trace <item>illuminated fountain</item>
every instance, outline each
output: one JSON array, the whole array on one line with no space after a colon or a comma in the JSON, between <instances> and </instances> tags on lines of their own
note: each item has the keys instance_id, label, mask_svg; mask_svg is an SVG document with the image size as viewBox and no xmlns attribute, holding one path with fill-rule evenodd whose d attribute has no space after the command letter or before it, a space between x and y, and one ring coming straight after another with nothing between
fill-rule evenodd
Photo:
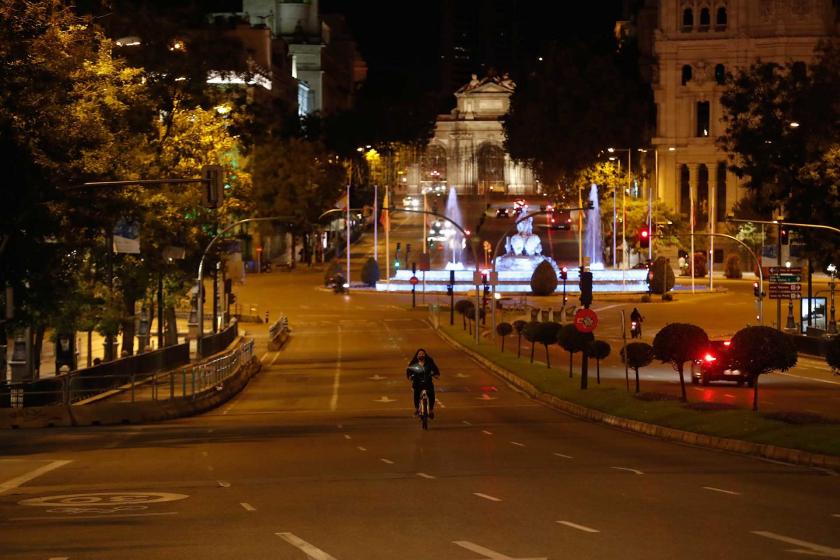
<instances>
[{"instance_id":1,"label":"illuminated fountain","mask_svg":"<svg viewBox=\"0 0 840 560\"><path fill-rule=\"evenodd\" d=\"M447 257L445 268L447 270L463 270L462 254L465 247L465 240L463 236L450 222L446 222L443 229L445 240L444 244ZM444 215L455 223L459 224L463 223L460 209L457 199L457 191L453 185L449 191Z\"/></svg>"},{"instance_id":2,"label":"illuminated fountain","mask_svg":"<svg viewBox=\"0 0 840 560\"><path fill-rule=\"evenodd\" d=\"M603 245L601 227L601 220L597 184L592 184L590 189L589 200L591 204L591 208L586 211L586 230L584 238L584 255L589 257L589 267L591 271L599 271L604 270L603 255Z\"/></svg>"}]
</instances>

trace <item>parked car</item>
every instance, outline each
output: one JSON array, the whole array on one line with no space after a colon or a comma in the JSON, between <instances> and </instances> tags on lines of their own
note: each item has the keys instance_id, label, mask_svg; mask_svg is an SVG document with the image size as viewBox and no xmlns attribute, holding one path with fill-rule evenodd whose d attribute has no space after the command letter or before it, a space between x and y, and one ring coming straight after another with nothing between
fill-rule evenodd
<instances>
[{"instance_id":1,"label":"parked car","mask_svg":"<svg viewBox=\"0 0 840 560\"><path fill-rule=\"evenodd\" d=\"M510 217L510 211L506 208L498 208L495 213L496 218L506 218Z\"/></svg>"},{"instance_id":2,"label":"parked car","mask_svg":"<svg viewBox=\"0 0 840 560\"><path fill-rule=\"evenodd\" d=\"M727 340L709 341L709 346L700 359L695 361L692 371L692 384L698 384L707 385L711 382L724 381L733 382L740 386L746 383L749 387L753 386L754 381L750 376L734 367L731 361L730 354L731 342Z\"/></svg>"}]
</instances>

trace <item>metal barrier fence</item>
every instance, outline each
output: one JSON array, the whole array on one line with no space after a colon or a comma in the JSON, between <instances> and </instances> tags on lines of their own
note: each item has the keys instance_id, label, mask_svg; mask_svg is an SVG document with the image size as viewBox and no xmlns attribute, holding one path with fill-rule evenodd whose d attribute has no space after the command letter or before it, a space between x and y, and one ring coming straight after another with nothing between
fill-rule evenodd
<instances>
[{"instance_id":1,"label":"metal barrier fence","mask_svg":"<svg viewBox=\"0 0 840 560\"><path fill-rule=\"evenodd\" d=\"M230 326L218 333L203 336L200 343L201 357L208 357L220 352L229 346L235 340L238 335L238 322L233 322Z\"/></svg>"},{"instance_id":2,"label":"metal barrier fence","mask_svg":"<svg viewBox=\"0 0 840 560\"><path fill-rule=\"evenodd\" d=\"M230 352L207 361L162 373L140 374L107 374L56 378L57 383L47 387L33 387L29 384L9 384L0 386L0 407L10 407L14 408L62 404L83 404L85 400L92 399L130 402L153 401L180 398L194 399L206 392L213 390L228 378L238 372L239 368L254 357L254 340L243 342ZM91 385L108 388L92 392Z\"/></svg>"}]
</instances>

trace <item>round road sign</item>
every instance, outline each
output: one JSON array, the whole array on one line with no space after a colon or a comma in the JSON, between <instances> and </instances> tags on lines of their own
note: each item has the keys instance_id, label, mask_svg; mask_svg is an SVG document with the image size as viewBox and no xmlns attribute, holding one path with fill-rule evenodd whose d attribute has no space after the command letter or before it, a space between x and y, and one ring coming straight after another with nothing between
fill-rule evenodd
<instances>
[{"instance_id":1,"label":"round road sign","mask_svg":"<svg viewBox=\"0 0 840 560\"><path fill-rule=\"evenodd\" d=\"M584 308L579 310L575 313L574 320L574 324L578 331L585 333L592 333L598 324L598 318L596 313L592 309Z\"/></svg>"},{"instance_id":2,"label":"round road sign","mask_svg":"<svg viewBox=\"0 0 840 560\"><path fill-rule=\"evenodd\" d=\"M416 285L419 283L419 279L415 276L412 276L409 281L412 285Z\"/></svg>"}]
</instances>

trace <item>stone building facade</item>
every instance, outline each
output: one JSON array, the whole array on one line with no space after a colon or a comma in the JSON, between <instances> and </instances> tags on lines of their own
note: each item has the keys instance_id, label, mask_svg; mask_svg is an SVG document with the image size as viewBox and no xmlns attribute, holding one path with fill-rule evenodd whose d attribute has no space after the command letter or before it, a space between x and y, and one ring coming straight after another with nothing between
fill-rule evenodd
<instances>
[{"instance_id":1,"label":"stone building facade","mask_svg":"<svg viewBox=\"0 0 840 560\"><path fill-rule=\"evenodd\" d=\"M661 0L645 4L657 9L656 25L653 31L653 61L651 77L657 111L656 129L652 142L658 154L657 197L685 216L690 213L691 198L695 200L695 218L698 230L713 227L723 221L743 192L743 187L734 174L727 169L727 154L715 145L716 139L725 132L720 101L727 73L759 61L783 63L813 61L815 47L819 41L839 35L837 5L830 0Z\"/></svg>"},{"instance_id":2,"label":"stone building facade","mask_svg":"<svg viewBox=\"0 0 840 560\"><path fill-rule=\"evenodd\" d=\"M487 195L491 193L514 194L533 194L537 189L532 171L527 167L516 164L504 150L504 134L501 120L508 111L515 83L506 76L496 76L479 79L474 74L471 81L454 93L458 104L449 114L438 115L434 135L419 162L411 167L408 176L408 192L417 193L429 189L454 186L459 194L474 194Z\"/></svg>"}]
</instances>

